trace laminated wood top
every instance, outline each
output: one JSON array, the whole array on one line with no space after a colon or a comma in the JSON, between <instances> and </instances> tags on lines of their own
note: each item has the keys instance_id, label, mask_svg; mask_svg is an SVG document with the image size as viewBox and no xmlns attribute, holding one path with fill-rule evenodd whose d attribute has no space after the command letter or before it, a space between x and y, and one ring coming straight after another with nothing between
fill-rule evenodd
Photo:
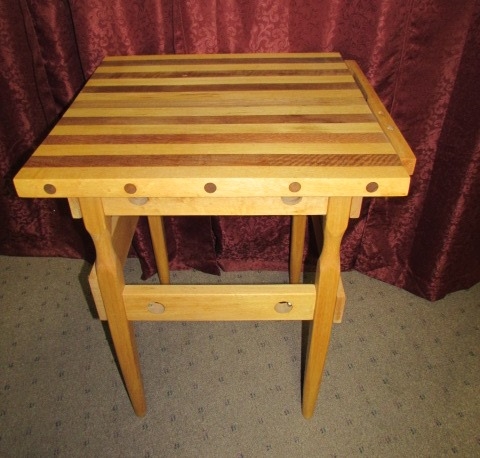
<instances>
[{"instance_id":1,"label":"laminated wood top","mask_svg":"<svg viewBox=\"0 0 480 458\"><path fill-rule=\"evenodd\" d=\"M343 60L339 53L310 53L302 54L176 55L106 57L63 116L16 177L15 184L20 197L202 197L305 196L383 196L406 195L416 159L398 129L355 62Z\"/></svg>"}]
</instances>

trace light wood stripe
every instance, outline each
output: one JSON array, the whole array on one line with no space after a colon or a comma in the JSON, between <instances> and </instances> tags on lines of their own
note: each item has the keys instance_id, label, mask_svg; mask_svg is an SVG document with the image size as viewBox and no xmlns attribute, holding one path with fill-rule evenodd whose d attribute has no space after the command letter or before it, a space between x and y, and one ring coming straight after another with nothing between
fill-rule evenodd
<instances>
[{"instance_id":1,"label":"light wood stripe","mask_svg":"<svg viewBox=\"0 0 480 458\"><path fill-rule=\"evenodd\" d=\"M397 154L389 143L334 143L330 144L304 143L293 143L287 144L279 143L257 144L252 145L227 143L217 144L199 143L194 146L186 144L101 144L101 153L106 156L125 155L139 156L144 155L161 155L170 154L187 155L210 154L241 154L245 155L264 154L310 154L314 155L327 154L342 154L346 155L367 154ZM98 148L95 144L69 145L58 144L60 145L42 145L35 151L35 156L92 155L98 155Z\"/></svg>"},{"instance_id":2,"label":"light wood stripe","mask_svg":"<svg viewBox=\"0 0 480 458\"><path fill-rule=\"evenodd\" d=\"M294 89L296 85L303 87L314 88L321 89L333 84L340 89L345 84L351 84L346 88L351 88L355 87L351 75L325 75L313 76L297 74L294 76L281 76L277 75L271 76L254 75L250 76L241 76L229 75L215 78L215 83L212 85L212 77L207 77L194 76L182 78L171 78L155 73L150 74L142 74L137 77L131 77L125 74L117 74L113 77L97 78L91 78L88 84L88 88L97 87L115 87L120 92L132 86L140 86L147 85L173 87L198 87L197 90L203 90L203 87L216 87L221 88L225 86L239 88L250 87L252 84L258 86L259 90L265 87L280 87L285 84Z\"/></svg>"},{"instance_id":3,"label":"light wood stripe","mask_svg":"<svg viewBox=\"0 0 480 458\"><path fill-rule=\"evenodd\" d=\"M254 106L275 105L282 105L287 104L291 106L300 105L365 105L365 100L361 91L357 88L345 90L331 90L305 91L298 90L290 91L271 91L259 90L252 94L221 91L217 92L198 91L191 93L172 93L144 92L136 94L126 93L80 93L72 106L76 107L91 106L108 106L112 104L116 106L133 103L137 106L150 106L147 104L174 106L187 106L210 105L214 104L218 106L241 106L250 105Z\"/></svg>"},{"instance_id":4,"label":"light wood stripe","mask_svg":"<svg viewBox=\"0 0 480 458\"><path fill-rule=\"evenodd\" d=\"M158 73L130 75L119 73L105 75L106 78L92 77L88 83L88 87L111 86L117 87L137 85L166 86L195 86L199 88L213 86L229 85L232 88L256 86L259 90L274 84L277 88L281 85L290 85L294 87L302 84L317 85L319 86L329 84L344 85L353 82L351 75L346 74L342 75L313 75L296 72L291 76L286 75L242 76L228 74L215 76L205 75L207 76L194 75L182 78L166 76Z\"/></svg>"},{"instance_id":5,"label":"light wood stripe","mask_svg":"<svg viewBox=\"0 0 480 458\"><path fill-rule=\"evenodd\" d=\"M365 104L361 105L349 106L322 105L320 106L285 106L281 105L277 106L262 106L261 108L254 106L237 106L225 107L221 106L193 107L188 107L188 116L245 116L258 115L259 111L264 115L307 115L340 114L371 114L371 112ZM179 116L186 114L185 107L161 107L151 108L147 107L121 108L80 108L72 107L65 113L64 117L135 117L158 116Z\"/></svg>"}]
</instances>

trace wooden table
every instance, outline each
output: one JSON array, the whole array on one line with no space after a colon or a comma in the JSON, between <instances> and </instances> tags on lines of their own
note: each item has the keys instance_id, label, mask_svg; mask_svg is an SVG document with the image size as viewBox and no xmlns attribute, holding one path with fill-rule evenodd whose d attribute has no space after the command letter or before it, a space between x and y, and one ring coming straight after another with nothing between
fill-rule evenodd
<instances>
[{"instance_id":1,"label":"wooden table","mask_svg":"<svg viewBox=\"0 0 480 458\"><path fill-rule=\"evenodd\" d=\"M314 413L335 312L342 313L343 295L340 277L340 243L350 217L357 216L363 196L406 196L416 160L403 137L355 62L343 60L338 53L296 54L184 55L106 57L68 110L15 178L18 194L23 197L68 198L74 217L82 217L96 247L96 261L90 280L99 311L105 313L131 402L137 415L145 414L146 404L132 320L311 320L303 393L303 415L308 418ZM292 215L290 285L170 285L161 215ZM148 215L162 285L125 285L123 267L139 215ZM323 222L323 248L318 263L315 284L300 284L303 243L307 215L313 215L318 230L320 215Z\"/></svg>"}]
</instances>

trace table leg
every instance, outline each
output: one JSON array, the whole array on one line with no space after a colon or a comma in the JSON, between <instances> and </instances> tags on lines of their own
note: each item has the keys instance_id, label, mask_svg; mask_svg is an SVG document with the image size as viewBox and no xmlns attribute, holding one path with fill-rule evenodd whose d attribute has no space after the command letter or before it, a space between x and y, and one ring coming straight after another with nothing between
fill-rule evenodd
<instances>
[{"instance_id":1,"label":"table leg","mask_svg":"<svg viewBox=\"0 0 480 458\"><path fill-rule=\"evenodd\" d=\"M294 215L292 218L291 237L290 244L290 254L289 277L290 283L295 284L300 283L301 277L302 266L305 238L307 219L307 215Z\"/></svg>"},{"instance_id":2,"label":"table leg","mask_svg":"<svg viewBox=\"0 0 480 458\"><path fill-rule=\"evenodd\" d=\"M164 226L163 219L161 216L150 215L148 219L150 233L154 250L154 254L157 266L158 276L159 274L160 283L165 284L170 284L170 277L168 255Z\"/></svg>"},{"instance_id":3,"label":"table leg","mask_svg":"<svg viewBox=\"0 0 480 458\"><path fill-rule=\"evenodd\" d=\"M340 247L342 238L347 226L350 214L351 198L347 197L331 197L329 201L326 215L324 219L324 239L322 251L318 261L315 284L316 288L316 301L313 321L311 325L306 358L302 405L303 415L307 418L311 418L314 412L322 377L329 344L336 302L338 287L340 279Z\"/></svg>"},{"instance_id":4,"label":"table leg","mask_svg":"<svg viewBox=\"0 0 480 458\"><path fill-rule=\"evenodd\" d=\"M341 277L339 280L334 317L334 323L341 323L343 318L344 311L346 302L346 297ZM317 215L310 217L312 218L313 228L317 246L318 249L321 250L323 235L322 223L321 222L322 217ZM358 198L352 198L352 203L350 215L350 218L358 216L352 215L352 211L357 209L356 205L358 204ZM360 202L361 205L361 199Z\"/></svg>"},{"instance_id":5,"label":"table leg","mask_svg":"<svg viewBox=\"0 0 480 458\"><path fill-rule=\"evenodd\" d=\"M85 226L92 238L96 249L96 269L99 287L106 313L108 323L116 353L127 390L129 394L135 413L139 416L143 416L146 411L146 405L138 356L132 323L127 320L123 297L124 280L123 267L120 262L112 241L112 217L105 216L101 200L97 198L81 198L80 203Z\"/></svg>"}]
</instances>

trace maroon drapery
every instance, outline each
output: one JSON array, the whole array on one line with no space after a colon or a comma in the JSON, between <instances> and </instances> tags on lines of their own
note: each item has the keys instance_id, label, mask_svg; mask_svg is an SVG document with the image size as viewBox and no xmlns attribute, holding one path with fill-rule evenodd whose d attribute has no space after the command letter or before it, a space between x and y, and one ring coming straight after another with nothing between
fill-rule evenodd
<instances>
[{"instance_id":1,"label":"maroon drapery","mask_svg":"<svg viewBox=\"0 0 480 458\"><path fill-rule=\"evenodd\" d=\"M80 221L71 220L65 201L45 199L26 200L17 198L12 183L13 176L50 129L105 55L186 53L340 51L345 58L357 59L418 157L409 197L365 200L360 218L350 224L342 246L342 268L358 270L432 300L480 281L480 99L479 91L480 1L465 0L460 7L453 2L421 0L221 0L111 0L65 0L51 3L32 0L1 0L0 5L0 219L0 254L93 258L93 247ZM197 217L193 218L167 218L167 232L172 268L195 268L210 272L240 269L287 269L289 218L279 217L267 218ZM155 271L149 235L142 219L133 244L147 277ZM311 268L315 247L311 242L306 262Z\"/></svg>"}]
</instances>

